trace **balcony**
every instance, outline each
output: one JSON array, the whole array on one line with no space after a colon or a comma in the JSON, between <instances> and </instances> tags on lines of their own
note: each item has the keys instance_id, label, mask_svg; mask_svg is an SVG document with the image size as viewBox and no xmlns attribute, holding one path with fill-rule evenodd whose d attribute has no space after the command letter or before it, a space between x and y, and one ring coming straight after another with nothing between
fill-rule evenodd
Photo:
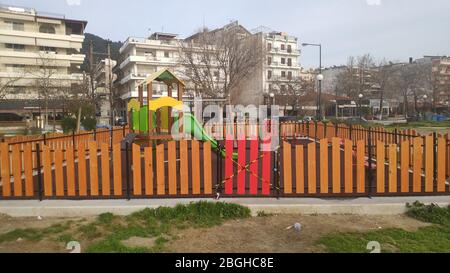
<instances>
[{"instance_id":1,"label":"balcony","mask_svg":"<svg viewBox=\"0 0 450 273\"><path fill-rule=\"evenodd\" d=\"M160 48L171 48L178 47L179 43L178 40L157 40L145 38L137 37L129 37L120 49L119 52L122 53L124 52L126 48L133 44L136 45L140 46L144 46Z\"/></svg>"}]
</instances>

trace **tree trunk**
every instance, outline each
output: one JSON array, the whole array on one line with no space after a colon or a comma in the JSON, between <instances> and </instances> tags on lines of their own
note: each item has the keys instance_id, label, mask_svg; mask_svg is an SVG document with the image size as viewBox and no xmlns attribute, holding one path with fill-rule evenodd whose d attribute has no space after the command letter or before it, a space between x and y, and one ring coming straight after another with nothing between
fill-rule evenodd
<instances>
[{"instance_id":1,"label":"tree trunk","mask_svg":"<svg viewBox=\"0 0 450 273\"><path fill-rule=\"evenodd\" d=\"M76 132L77 133L79 133L81 124L81 105L78 109L77 119Z\"/></svg>"}]
</instances>

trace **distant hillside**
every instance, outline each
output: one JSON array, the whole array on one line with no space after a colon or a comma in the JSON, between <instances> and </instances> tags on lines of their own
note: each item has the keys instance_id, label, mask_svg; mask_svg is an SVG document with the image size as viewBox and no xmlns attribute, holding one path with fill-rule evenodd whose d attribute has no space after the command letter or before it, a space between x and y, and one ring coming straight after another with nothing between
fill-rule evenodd
<instances>
[{"instance_id":1,"label":"distant hillside","mask_svg":"<svg viewBox=\"0 0 450 273\"><path fill-rule=\"evenodd\" d=\"M89 33L85 33L85 39L81 50L82 54L86 55L85 61L81 67L83 71L88 71L88 60L87 58L89 49L89 45L90 41L93 41L94 49L94 57L97 64L101 60L106 58L108 55L99 55L95 53L102 53L107 54L107 45L110 40L104 39L98 36ZM111 54L113 60L118 60L119 56L119 50L122 45L122 42L111 42Z\"/></svg>"}]
</instances>

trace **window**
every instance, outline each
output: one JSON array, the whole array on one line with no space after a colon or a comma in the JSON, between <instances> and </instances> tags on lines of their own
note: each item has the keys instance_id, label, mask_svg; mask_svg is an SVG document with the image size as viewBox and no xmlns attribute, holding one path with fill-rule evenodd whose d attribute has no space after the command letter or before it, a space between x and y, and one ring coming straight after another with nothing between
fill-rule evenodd
<instances>
[{"instance_id":1,"label":"window","mask_svg":"<svg viewBox=\"0 0 450 273\"><path fill-rule=\"evenodd\" d=\"M286 90L286 86L284 85L280 85L280 89L283 94Z\"/></svg>"},{"instance_id":2,"label":"window","mask_svg":"<svg viewBox=\"0 0 450 273\"><path fill-rule=\"evenodd\" d=\"M281 44L281 50L285 50L285 44Z\"/></svg>"},{"instance_id":3,"label":"window","mask_svg":"<svg viewBox=\"0 0 450 273\"><path fill-rule=\"evenodd\" d=\"M267 78L270 79L272 78L272 72L270 69L268 72Z\"/></svg>"},{"instance_id":4,"label":"window","mask_svg":"<svg viewBox=\"0 0 450 273\"><path fill-rule=\"evenodd\" d=\"M268 57L268 65L271 65L272 63L272 57Z\"/></svg>"},{"instance_id":5,"label":"window","mask_svg":"<svg viewBox=\"0 0 450 273\"><path fill-rule=\"evenodd\" d=\"M20 71L25 68L25 65L13 64L7 64L6 66L6 70L9 72L15 72Z\"/></svg>"},{"instance_id":6,"label":"window","mask_svg":"<svg viewBox=\"0 0 450 273\"><path fill-rule=\"evenodd\" d=\"M56 53L57 51L55 47L40 46L40 51L50 52L54 52Z\"/></svg>"},{"instance_id":7,"label":"window","mask_svg":"<svg viewBox=\"0 0 450 273\"><path fill-rule=\"evenodd\" d=\"M288 66L292 66L292 59L290 58L288 58Z\"/></svg>"},{"instance_id":8,"label":"window","mask_svg":"<svg viewBox=\"0 0 450 273\"><path fill-rule=\"evenodd\" d=\"M291 80L292 80L292 73L290 70L288 73L288 79Z\"/></svg>"},{"instance_id":9,"label":"window","mask_svg":"<svg viewBox=\"0 0 450 273\"><path fill-rule=\"evenodd\" d=\"M286 59L285 58L281 58L281 64L285 64L286 63Z\"/></svg>"},{"instance_id":10,"label":"window","mask_svg":"<svg viewBox=\"0 0 450 273\"><path fill-rule=\"evenodd\" d=\"M164 57L167 58L169 58L169 52L167 51L164 52Z\"/></svg>"},{"instance_id":11,"label":"window","mask_svg":"<svg viewBox=\"0 0 450 273\"><path fill-rule=\"evenodd\" d=\"M219 76L219 71L214 71L213 73L214 77L218 78Z\"/></svg>"},{"instance_id":12,"label":"window","mask_svg":"<svg viewBox=\"0 0 450 273\"><path fill-rule=\"evenodd\" d=\"M24 31L24 23L20 22L10 21L5 21L5 23L9 25L11 29L11 30L18 31Z\"/></svg>"},{"instance_id":13,"label":"window","mask_svg":"<svg viewBox=\"0 0 450 273\"><path fill-rule=\"evenodd\" d=\"M287 46L287 51L288 53L292 53L292 46L290 45Z\"/></svg>"},{"instance_id":14,"label":"window","mask_svg":"<svg viewBox=\"0 0 450 273\"><path fill-rule=\"evenodd\" d=\"M56 33L55 28L55 27L49 24L44 24L40 26L39 31L41 33L55 34Z\"/></svg>"},{"instance_id":15,"label":"window","mask_svg":"<svg viewBox=\"0 0 450 273\"><path fill-rule=\"evenodd\" d=\"M285 71L281 71L281 77L284 78L286 77L286 72Z\"/></svg>"},{"instance_id":16,"label":"window","mask_svg":"<svg viewBox=\"0 0 450 273\"><path fill-rule=\"evenodd\" d=\"M269 52L270 50L271 52L272 46L272 44L270 43L269 42L267 47Z\"/></svg>"},{"instance_id":17,"label":"window","mask_svg":"<svg viewBox=\"0 0 450 273\"><path fill-rule=\"evenodd\" d=\"M6 48L11 49L13 49L15 51L24 51L25 49L25 45L17 44L11 44L7 43L6 46Z\"/></svg>"}]
</instances>

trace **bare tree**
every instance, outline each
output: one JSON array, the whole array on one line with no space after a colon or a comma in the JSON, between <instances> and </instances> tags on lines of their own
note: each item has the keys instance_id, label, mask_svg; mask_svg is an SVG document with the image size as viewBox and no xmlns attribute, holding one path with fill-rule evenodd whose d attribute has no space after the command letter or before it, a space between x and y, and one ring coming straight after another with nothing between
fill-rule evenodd
<instances>
[{"instance_id":1,"label":"bare tree","mask_svg":"<svg viewBox=\"0 0 450 273\"><path fill-rule=\"evenodd\" d=\"M212 32L205 30L197 34L195 38L189 41L180 42L180 60L184 69L185 76L192 82L194 91L197 94L218 98L218 97L231 99L232 90L238 87L241 82L252 74L258 66L262 65L264 55L262 42L256 37L242 31L240 27L236 27L226 28Z\"/></svg>"},{"instance_id":2,"label":"bare tree","mask_svg":"<svg viewBox=\"0 0 450 273\"><path fill-rule=\"evenodd\" d=\"M284 101L290 106L291 106L294 112L296 112L300 102L298 98L307 94L314 91L315 87L315 82L314 78L301 77L300 76L296 77L281 78L279 77L272 81L272 89L269 91L279 95L286 96L288 99Z\"/></svg>"}]
</instances>

